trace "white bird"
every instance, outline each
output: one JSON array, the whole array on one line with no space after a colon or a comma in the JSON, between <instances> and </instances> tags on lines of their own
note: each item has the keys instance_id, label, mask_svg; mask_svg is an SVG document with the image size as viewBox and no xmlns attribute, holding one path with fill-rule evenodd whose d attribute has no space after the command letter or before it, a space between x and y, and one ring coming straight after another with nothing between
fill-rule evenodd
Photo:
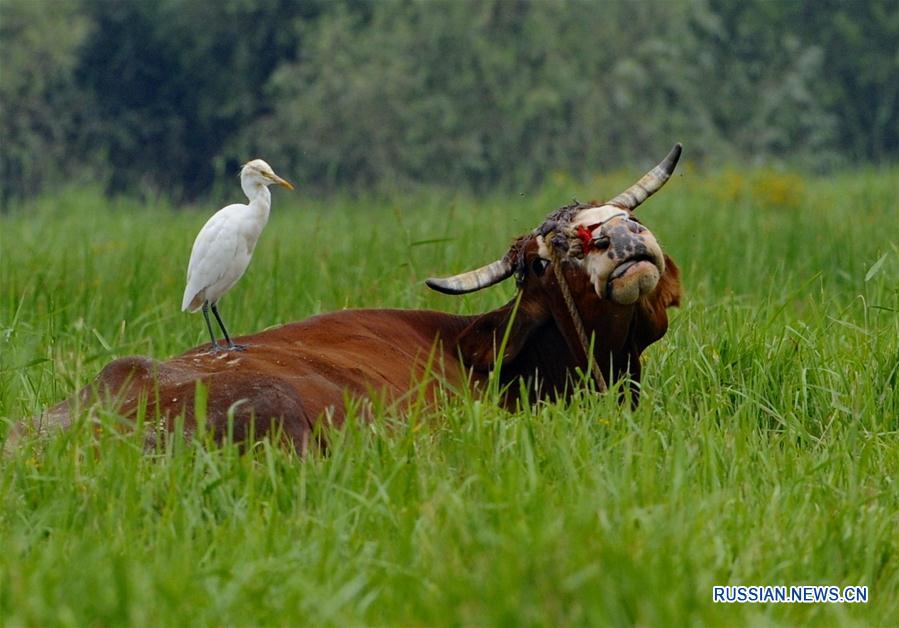
<instances>
[{"instance_id":1,"label":"white bird","mask_svg":"<svg viewBox=\"0 0 899 628\"><path fill-rule=\"evenodd\" d=\"M212 342L212 349L217 352L223 349L216 341L208 313L211 308L223 334L229 350L244 350L244 346L233 343L218 312L217 302L240 278L248 267L258 239L269 218L271 206L271 194L267 187L275 183L292 191L293 185L275 174L269 164L258 158L245 164L240 171L241 187L249 200L249 204L231 204L216 212L201 229L193 244L187 274L187 283L182 302L182 311L194 312L202 310Z\"/></svg>"}]
</instances>

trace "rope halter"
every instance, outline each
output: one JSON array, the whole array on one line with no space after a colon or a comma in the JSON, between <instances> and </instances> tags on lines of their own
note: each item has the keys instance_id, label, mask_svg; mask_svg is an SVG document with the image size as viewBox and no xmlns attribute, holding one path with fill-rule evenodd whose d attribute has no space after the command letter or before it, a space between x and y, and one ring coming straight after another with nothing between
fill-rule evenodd
<instances>
[{"instance_id":1,"label":"rope halter","mask_svg":"<svg viewBox=\"0 0 899 628\"><path fill-rule=\"evenodd\" d=\"M557 239L551 237L546 239L550 255L550 259L557 282L568 310L569 316L577 334L585 357L587 361L595 383L599 392L603 393L607 392L607 384L595 358L590 349L590 344L583 321L574 301L569 285L562 269L563 256L559 251L559 246L553 241Z\"/></svg>"}]
</instances>

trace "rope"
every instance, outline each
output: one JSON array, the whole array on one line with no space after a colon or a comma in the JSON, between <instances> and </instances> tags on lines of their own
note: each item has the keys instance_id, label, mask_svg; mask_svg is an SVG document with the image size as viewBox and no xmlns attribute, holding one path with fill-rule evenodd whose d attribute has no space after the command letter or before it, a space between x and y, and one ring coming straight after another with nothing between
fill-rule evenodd
<instances>
[{"instance_id":1,"label":"rope","mask_svg":"<svg viewBox=\"0 0 899 628\"><path fill-rule=\"evenodd\" d=\"M574 326L577 333L583 350L586 357L599 392L603 393L607 392L607 385L596 361L591 354L589 341L580 315L577 309L561 267L561 259L555 247L550 246L551 260L555 275Z\"/></svg>"}]
</instances>

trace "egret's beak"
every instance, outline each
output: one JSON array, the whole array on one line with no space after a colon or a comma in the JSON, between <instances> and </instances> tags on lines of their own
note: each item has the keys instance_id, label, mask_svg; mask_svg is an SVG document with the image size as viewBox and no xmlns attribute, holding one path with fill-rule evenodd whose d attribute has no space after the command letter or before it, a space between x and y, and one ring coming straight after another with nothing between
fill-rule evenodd
<instances>
[{"instance_id":1,"label":"egret's beak","mask_svg":"<svg viewBox=\"0 0 899 628\"><path fill-rule=\"evenodd\" d=\"M291 183L275 174L272 174L271 177L278 185L285 188L293 191L294 187Z\"/></svg>"}]
</instances>

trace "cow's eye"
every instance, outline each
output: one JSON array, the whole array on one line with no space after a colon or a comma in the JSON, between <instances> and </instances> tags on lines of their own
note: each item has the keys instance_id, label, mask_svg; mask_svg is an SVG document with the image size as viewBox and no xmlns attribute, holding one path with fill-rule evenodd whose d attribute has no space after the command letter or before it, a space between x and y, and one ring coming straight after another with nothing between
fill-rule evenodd
<instances>
[{"instance_id":1,"label":"cow's eye","mask_svg":"<svg viewBox=\"0 0 899 628\"><path fill-rule=\"evenodd\" d=\"M598 251L603 251L609 248L610 242L609 237L603 236L593 240L592 244L592 248Z\"/></svg>"},{"instance_id":2,"label":"cow's eye","mask_svg":"<svg viewBox=\"0 0 899 628\"><path fill-rule=\"evenodd\" d=\"M549 261L544 259L540 257L536 257L532 263L532 268L534 273L538 276L542 276L549 264Z\"/></svg>"}]
</instances>

